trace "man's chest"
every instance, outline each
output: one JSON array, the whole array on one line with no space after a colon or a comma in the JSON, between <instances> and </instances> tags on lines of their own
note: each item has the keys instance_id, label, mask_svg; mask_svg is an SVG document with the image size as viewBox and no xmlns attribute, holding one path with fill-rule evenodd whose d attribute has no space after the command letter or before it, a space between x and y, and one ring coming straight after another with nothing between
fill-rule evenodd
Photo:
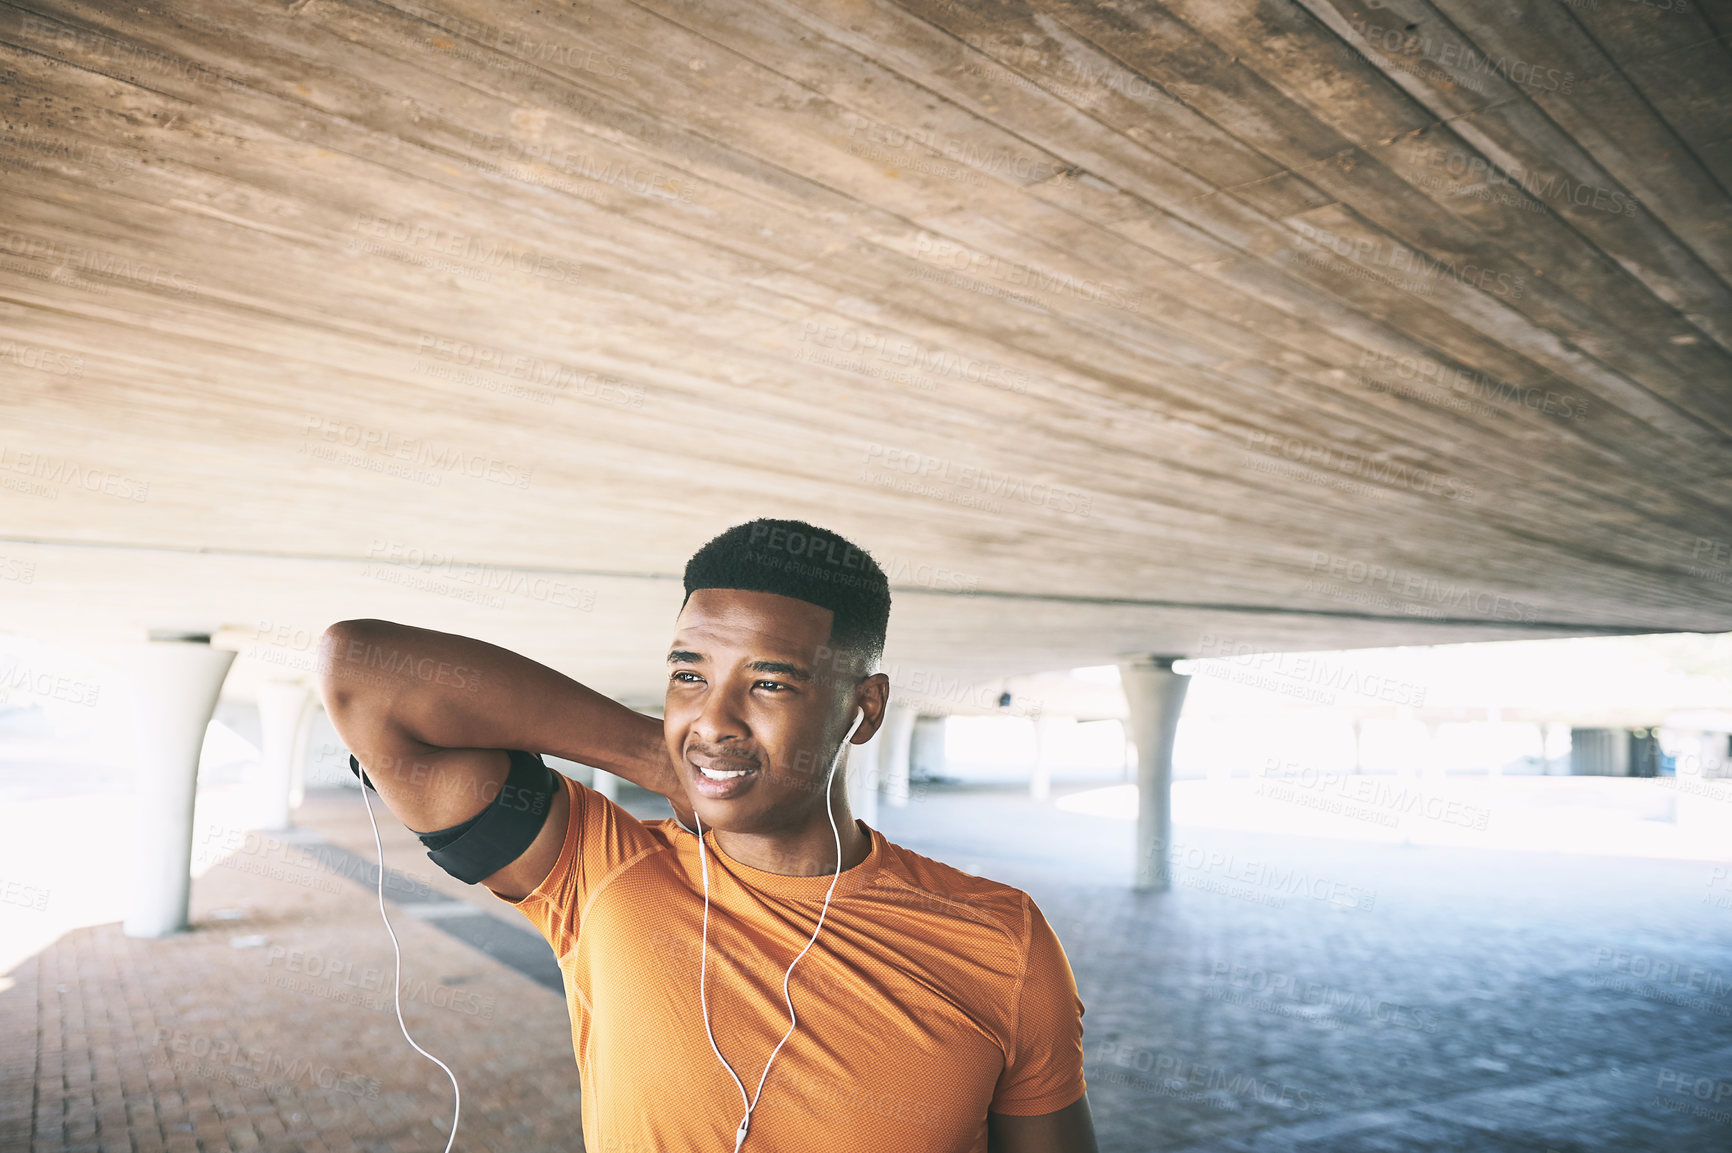
<instances>
[{"instance_id":1,"label":"man's chest","mask_svg":"<svg viewBox=\"0 0 1732 1153\"><path fill-rule=\"evenodd\" d=\"M762 1151L830 1147L965 1150L978 1148L987 1109L1004 1064L1002 1025L981 1002L984 975L888 928L842 917L826 926L786 983L799 1023L777 1054L764 1085L747 1147ZM713 915L706 946L701 922L676 905L650 923L593 909L572 964L572 978L587 1007L578 1023L580 1061L604 1144L610 1135L648 1148L709 1147L719 1133L728 1147L743 1110L741 1089L716 1057L711 1038L751 1098L790 1021L783 976L811 929L796 922L747 928Z\"/></svg>"}]
</instances>

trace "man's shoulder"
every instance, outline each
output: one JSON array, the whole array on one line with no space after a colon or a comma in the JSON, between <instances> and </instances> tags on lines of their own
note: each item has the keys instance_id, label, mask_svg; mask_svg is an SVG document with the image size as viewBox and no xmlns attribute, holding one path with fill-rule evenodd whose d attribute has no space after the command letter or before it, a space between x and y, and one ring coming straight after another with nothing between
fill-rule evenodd
<instances>
[{"instance_id":1,"label":"man's shoulder","mask_svg":"<svg viewBox=\"0 0 1732 1153\"><path fill-rule=\"evenodd\" d=\"M896 902L906 901L934 912L945 913L996 929L1019 946L1027 936L1029 915L1034 903L1025 891L1004 883L971 873L885 839L886 859L879 873L877 888L879 893Z\"/></svg>"},{"instance_id":2,"label":"man's shoulder","mask_svg":"<svg viewBox=\"0 0 1732 1153\"><path fill-rule=\"evenodd\" d=\"M608 860L642 859L647 849L673 849L682 835L689 836L674 817L639 816L614 800L589 789L586 799L593 812L603 812L612 831L606 854ZM574 790L588 788L573 780Z\"/></svg>"},{"instance_id":3,"label":"man's shoulder","mask_svg":"<svg viewBox=\"0 0 1732 1153\"><path fill-rule=\"evenodd\" d=\"M676 817L670 816L662 818L634 818L653 839L671 848L681 836L695 836L680 823Z\"/></svg>"}]
</instances>

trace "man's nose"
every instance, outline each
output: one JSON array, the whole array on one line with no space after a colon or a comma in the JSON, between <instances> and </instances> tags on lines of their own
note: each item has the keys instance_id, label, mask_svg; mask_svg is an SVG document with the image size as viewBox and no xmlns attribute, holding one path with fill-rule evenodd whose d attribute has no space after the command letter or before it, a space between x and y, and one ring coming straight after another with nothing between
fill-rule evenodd
<instances>
[{"instance_id":1,"label":"man's nose","mask_svg":"<svg viewBox=\"0 0 1732 1153\"><path fill-rule=\"evenodd\" d=\"M725 688L716 687L706 694L702 707L691 728L692 735L702 742L715 748L718 753L724 753L723 744L749 739L750 730L744 719L737 694Z\"/></svg>"}]
</instances>

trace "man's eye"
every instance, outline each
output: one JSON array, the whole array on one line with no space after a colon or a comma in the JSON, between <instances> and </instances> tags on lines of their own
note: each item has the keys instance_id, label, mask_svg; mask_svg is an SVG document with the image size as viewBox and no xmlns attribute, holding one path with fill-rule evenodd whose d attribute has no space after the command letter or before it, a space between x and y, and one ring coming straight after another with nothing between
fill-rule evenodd
<instances>
[{"instance_id":1,"label":"man's eye","mask_svg":"<svg viewBox=\"0 0 1732 1153\"><path fill-rule=\"evenodd\" d=\"M768 681L759 681L755 683L755 687L764 687L780 691L784 690L788 687L780 682Z\"/></svg>"},{"instance_id":2,"label":"man's eye","mask_svg":"<svg viewBox=\"0 0 1732 1153\"><path fill-rule=\"evenodd\" d=\"M702 678L697 674L682 669L671 674L673 680L685 683L702 683Z\"/></svg>"}]
</instances>

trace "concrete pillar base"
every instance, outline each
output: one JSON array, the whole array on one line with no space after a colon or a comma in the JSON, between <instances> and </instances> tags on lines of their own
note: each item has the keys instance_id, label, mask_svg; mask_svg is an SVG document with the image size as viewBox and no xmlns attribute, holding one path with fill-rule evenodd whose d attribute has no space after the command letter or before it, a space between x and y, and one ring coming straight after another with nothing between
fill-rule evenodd
<instances>
[{"instance_id":1,"label":"concrete pillar base","mask_svg":"<svg viewBox=\"0 0 1732 1153\"><path fill-rule=\"evenodd\" d=\"M130 893L122 931L129 937L157 938L187 929L194 808L200 751L221 686L235 653L210 647L207 638L143 642L115 653L114 661L128 682L134 707L136 751L133 797L135 828L131 857L123 870L130 878Z\"/></svg>"},{"instance_id":2,"label":"concrete pillar base","mask_svg":"<svg viewBox=\"0 0 1732 1153\"><path fill-rule=\"evenodd\" d=\"M260 827L267 830L282 830L291 827L298 753L304 752L304 732L311 713L314 696L306 685L296 681L264 681L257 687L262 743Z\"/></svg>"}]
</instances>

